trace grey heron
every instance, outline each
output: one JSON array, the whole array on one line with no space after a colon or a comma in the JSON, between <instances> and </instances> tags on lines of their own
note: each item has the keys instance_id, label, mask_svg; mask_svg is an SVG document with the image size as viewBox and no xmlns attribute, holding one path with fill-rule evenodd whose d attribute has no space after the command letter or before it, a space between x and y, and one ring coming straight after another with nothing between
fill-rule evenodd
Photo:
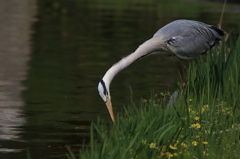
<instances>
[{"instance_id":1,"label":"grey heron","mask_svg":"<svg viewBox=\"0 0 240 159\"><path fill-rule=\"evenodd\" d=\"M108 70L100 81L98 85L98 90L99 94L103 100L105 102L113 122L115 121L112 106L110 92L109 88L112 81L116 74L134 62L147 56L154 54L159 54L176 57L179 59L188 60L195 58L199 55L204 54L208 50L212 48L217 42L221 40L221 36L223 36L224 32L213 25L209 25L202 22L190 20L176 20L166 25L157 31L152 38L146 41L137 48L135 52L123 58L115 64Z\"/></svg>"}]
</instances>

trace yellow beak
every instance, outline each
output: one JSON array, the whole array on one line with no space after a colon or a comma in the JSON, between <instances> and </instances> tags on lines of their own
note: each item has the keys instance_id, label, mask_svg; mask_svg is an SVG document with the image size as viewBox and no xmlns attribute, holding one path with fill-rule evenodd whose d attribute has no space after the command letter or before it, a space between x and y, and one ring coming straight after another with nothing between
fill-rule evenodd
<instances>
[{"instance_id":1,"label":"yellow beak","mask_svg":"<svg viewBox=\"0 0 240 159\"><path fill-rule=\"evenodd\" d=\"M106 105L108 109L110 115L113 122L115 122L114 115L113 113L111 100L108 98L107 97Z\"/></svg>"}]
</instances>

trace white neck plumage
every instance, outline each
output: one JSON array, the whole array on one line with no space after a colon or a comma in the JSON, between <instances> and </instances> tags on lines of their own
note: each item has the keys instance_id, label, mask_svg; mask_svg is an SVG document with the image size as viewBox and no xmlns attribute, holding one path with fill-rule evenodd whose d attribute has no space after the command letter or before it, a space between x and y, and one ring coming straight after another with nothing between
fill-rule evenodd
<instances>
[{"instance_id":1,"label":"white neck plumage","mask_svg":"<svg viewBox=\"0 0 240 159\"><path fill-rule=\"evenodd\" d=\"M130 65L135 61L142 58L154 53L161 51L163 50L157 50L157 49L162 47L160 47L161 43L161 39L153 37L154 38L152 38L148 40L138 47L138 48L135 52L131 54L126 57L123 58L118 62L111 67L105 74L103 78L103 80L105 83L108 90L109 90L109 87L112 80L115 76L118 73L122 70Z\"/></svg>"}]
</instances>

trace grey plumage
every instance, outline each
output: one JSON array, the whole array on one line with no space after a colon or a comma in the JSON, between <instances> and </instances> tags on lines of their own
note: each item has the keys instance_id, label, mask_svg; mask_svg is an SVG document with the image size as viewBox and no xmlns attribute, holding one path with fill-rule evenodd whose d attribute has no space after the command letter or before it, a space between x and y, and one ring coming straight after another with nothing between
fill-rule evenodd
<instances>
[{"instance_id":1,"label":"grey plumage","mask_svg":"<svg viewBox=\"0 0 240 159\"><path fill-rule=\"evenodd\" d=\"M222 38L220 37L224 35L223 31L214 26L205 24L205 23L200 22L191 20L176 20L166 25L155 33L153 37L155 38L159 38L166 43L165 44L164 50L166 51L173 54L181 59L191 59L195 57L204 53L215 45Z\"/></svg>"}]
</instances>

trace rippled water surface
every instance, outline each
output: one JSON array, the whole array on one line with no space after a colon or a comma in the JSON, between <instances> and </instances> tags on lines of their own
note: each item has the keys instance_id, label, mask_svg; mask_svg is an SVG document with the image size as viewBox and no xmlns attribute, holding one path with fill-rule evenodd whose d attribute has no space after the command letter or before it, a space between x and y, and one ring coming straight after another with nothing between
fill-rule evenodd
<instances>
[{"instance_id":1,"label":"rippled water surface","mask_svg":"<svg viewBox=\"0 0 240 159\"><path fill-rule=\"evenodd\" d=\"M99 116L107 121L111 121L107 110L97 91L97 84L109 67L125 56L132 52L142 43L153 36L156 31L164 25L176 19L192 19L202 21L209 24L218 25L222 7L222 3L203 3L174 1L144 2L118 2L100 1L96 0L88 1L73 0L69 1L21 1L13 0L6 3L0 0L0 124L0 158L7 159L17 158L22 159L27 157L26 149L28 149L32 159L59 158L66 158L66 144L71 146L77 152L83 142L88 143L89 127L92 121L96 120ZM180 77L175 63L160 56L155 55L135 63L115 77L111 86L111 92L112 100L115 111L121 110L122 106L129 106L132 98L137 104L142 97L148 99L154 94L166 91L173 92ZM240 21L240 7L236 3L227 6L222 25L223 29L235 35L238 31L238 25Z\"/></svg>"}]
</instances>

